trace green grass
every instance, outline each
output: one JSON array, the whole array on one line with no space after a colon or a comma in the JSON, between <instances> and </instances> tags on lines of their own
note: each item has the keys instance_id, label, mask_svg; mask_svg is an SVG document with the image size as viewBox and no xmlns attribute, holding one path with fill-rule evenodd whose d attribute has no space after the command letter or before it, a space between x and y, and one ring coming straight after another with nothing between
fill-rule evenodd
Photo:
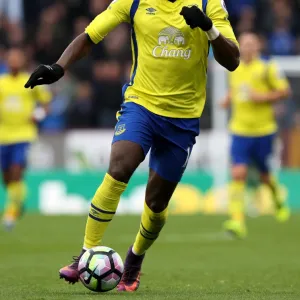
<instances>
[{"instance_id":1,"label":"green grass","mask_svg":"<svg viewBox=\"0 0 300 300\"><path fill-rule=\"evenodd\" d=\"M70 262L71 256L79 253L82 240L85 222L85 217L54 217L26 216L12 233L0 232L0 300L19 300L53 300L138 299L173 299L211 299L234 300L253 299L258 300L271 299L285 300L300 299L300 216L295 214L288 224L277 224L273 218L265 217L249 220L249 238L244 241L227 240L220 232L220 226L224 218L196 216L182 217L171 217L161 237L149 252L145 261L140 289L136 294L119 294L114 291L106 294L98 294L87 291L80 283L72 286L58 279L58 268ZM134 239L139 222L139 217L116 217L105 237L104 244L115 249L124 257L127 249Z\"/></svg>"}]
</instances>

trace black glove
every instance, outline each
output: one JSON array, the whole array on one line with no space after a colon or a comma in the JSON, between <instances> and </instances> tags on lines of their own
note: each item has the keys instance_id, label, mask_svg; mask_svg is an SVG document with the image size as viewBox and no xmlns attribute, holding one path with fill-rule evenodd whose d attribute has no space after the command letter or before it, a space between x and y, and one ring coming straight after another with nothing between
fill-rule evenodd
<instances>
[{"instance_id":1,"label":"black glove","mask_svg":"<svg viewBox=\"0 0 300 300\"><path fill-rule=\"evenodd\" d=\"M197 6L187 7L185 5L180 13L184 18L187 24L193 29L197 27L201 28L205 32L210 30L213 26L213 24L210 18L205 15Z\"/></svg>"},{"instance_id":2,"label":"black glove","mask_svg":"<svg viewBox=\"0 0 300 300\"><path fill-rule=\"evenodd\" d=\"M57 64L52 64L54 65L41 65L33 72L28 81L25 85L25 88L29 88L33 89L35 86L40 85L51 84L57 81L63 77L64 75L64 70L61 66Z\"/></svg>"}]
</instances>

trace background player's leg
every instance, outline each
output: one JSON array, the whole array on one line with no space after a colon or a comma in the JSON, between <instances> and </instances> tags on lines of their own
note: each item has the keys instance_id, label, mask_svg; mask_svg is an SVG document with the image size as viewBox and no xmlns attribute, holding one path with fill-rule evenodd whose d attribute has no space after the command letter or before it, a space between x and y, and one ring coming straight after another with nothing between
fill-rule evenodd
<instances>
[{"instance_id":1,"label":"background player's leg","mask_svg":"<svg viewBox=\"0 0 300 300\"><path fill-rule=\"evenodd\" d=\"M8 180L7 189L8 201L6 207L5 215L5 219L14 222L22 215L24 207L27 191L26 185L23 179L24 169L24 165L15 164L10 167L7 175L9 179Z\"/></svg>"},{"instance_id":2,"label":"background player's leg","mask_svg":"<svg viewBox=\"0 0 300 300\"><path fill-rule=\"evenodd\" d=\"M24 181L24 172L26 164L27 156L27 152L29 144L25 143L11 145L9 149L10 155L9 163L6 170L7 194L7 200L5 212L4 217L4 225L9 229L14 226L16 221L22 214L24 210L24 205L26 197L27 191L26 185Z\"/></svg>"},{"instance_id":3,"label":"background player's leg","mask_svg":"<svg viewBox=\"0 0 300 300\"><path fill-rule=\"evenodd\" d=\"M280 222L286 222L290 217L290 208L289 208L285 198L281 195L280 186L279 182L278 182L277 178L269 173L262 173L261 175L261 179L262 183L266 185L270 189L275 208L275 212L276 219Z\"/></svg>"},{"instance_id":4,"label":"background player's leg","mask_svg":"<svg viewBox=\"0 0 300 300\"><path fill-rule=\"evenodd\" d=\"M281 195L280 189L280 185L277 179L271 172L272 167L270 164L270 158L272 155L273 146L275 135L270 135L268 136L260 137L257 143L257 149L255 157L256 162L259 169L261 173L261 181L265 186L269 188L271 193L275 208L277 221L284 222L288 220L290 216L290 211L287 204L284 200Z\"/></svg>"},{"instance_id":5,"label":"background player's leg","mask_svg":"<svg viewBox=\"0 0 300 300\"><path fill-rule=\"evenodd\" d=\"M232 140L231 153L232 164L231 173L232 179L229 185L229 190L228 194L229 202L229 211L230 219L224 223L224 229L238 237L242 238L246 236L245 217L245 201L246 183L247 177L250 152L252 145L252 141L250 138L237 136L233 136Z\"/></svg>"},{"instance_id":6,"label":"background player's leg","mask_svg":"<svg viewBox=\"0 0 300 300\"><path fill-rule=\"evenodd\" d=\"M144 152L141 146L135 143L128 141L120 141L113 144L111 153L109 169L102 183L96 192L91 204L91 206L87 222L84 243L84 248L89 249L99 245L100 244L104 233L109 223L112 219L116 211L122 194L126 188L127 184L135 170L144 159Z\"/></svg>"},{"instance_id":7,"label":"background player's leg","mask_svg":"<svg viewBox=\"0 0 300 300\"><path fill-rule=\"evenodd\" d=\"M269 187L273 197L272 198L274 202L276 209L280 209L283 205L283 202L280 195L280 187L279 183L275 177L269 173L261 173L261 177L260 175L261 181L262 183Z\"/></svg>"},{"instance_id":8,"label":"background player's leg","mask_svg":"<svg viewBox=\"0 0 300 300\"><path fill-rule=\"evenodd\" d=\"M244 164L240 164L232 166L231 175L232 173L232 180L229 186L229 213L233 221L244 223L245 219L245 193L247 176L248 170L248 166Z\"/></svg>"}]
</instances>

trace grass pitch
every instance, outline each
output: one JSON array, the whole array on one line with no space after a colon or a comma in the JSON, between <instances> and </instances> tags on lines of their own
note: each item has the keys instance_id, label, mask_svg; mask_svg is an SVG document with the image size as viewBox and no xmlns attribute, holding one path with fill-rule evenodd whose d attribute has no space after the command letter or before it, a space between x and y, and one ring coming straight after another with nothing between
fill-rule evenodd
<instances>
[{"instance_id":1,"label":"grass pitch","mask_svg":"<svg viewBox=\"0 0 300 300\"><path fill-rule=\"evenodd\" d=\"M146 256L140 288L135 294L119 294L115 291L104 294L98 294L88 291L79 283L72 286L58 279L58 268L70 262L71 256L79 253L83 238L85 217L46 217L30 215L24 218L12 233L0 231L0 300L55 300L136 299L173 299L209 299L235 300L252 299L258 300L271 299L285 300L300 299L300 215L296 215L286 224L278 224L272 217L264 217L249 220L249 238L244 241L229 240L219 231L224 218L197 216L179 217L171 216L161 237ZM127 249L134 239L139 225L139 217L123 217L117 216L110 226L103 243L117 250L124 258Z\"/></svg>"}]
</instances>

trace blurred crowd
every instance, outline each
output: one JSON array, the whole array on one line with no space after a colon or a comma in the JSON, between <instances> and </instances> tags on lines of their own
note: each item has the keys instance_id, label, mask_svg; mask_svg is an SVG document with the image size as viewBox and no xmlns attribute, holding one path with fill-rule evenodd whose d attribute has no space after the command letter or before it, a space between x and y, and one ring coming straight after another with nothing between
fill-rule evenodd
<instances>
[{"instance_id":1,"label":"blurred crowd","mask_svg":"<svg viewBox=\"0 0 300 300\"><path fill-rule=\"evenodd\" d=\"M130 39L130 28L125 24L120 26L101 43L93 49L92 55L76 64L66 76L64 80L52 86L53 98L50 115L42 125L42 131L58 131L70 128L109 128L115 126L115 113L121 104L121 87L128 80L131 64ZM25 50L28 70L34 69L37 64L42 63L50 64L56 61L64 49L73 38L82 33L91 20L105 9L111 0L0 0L0 74L7 72L5 57L6 50L13 46L20 46ZM295 55L300 54L300 0L225 0L226 4L231 16L231 21L237 34L250 30L259 32L264 44L264 54L269 55ZM210 123L210 112L209 107L206 111L206 124Z\"/></svg>"}]
</instances>

